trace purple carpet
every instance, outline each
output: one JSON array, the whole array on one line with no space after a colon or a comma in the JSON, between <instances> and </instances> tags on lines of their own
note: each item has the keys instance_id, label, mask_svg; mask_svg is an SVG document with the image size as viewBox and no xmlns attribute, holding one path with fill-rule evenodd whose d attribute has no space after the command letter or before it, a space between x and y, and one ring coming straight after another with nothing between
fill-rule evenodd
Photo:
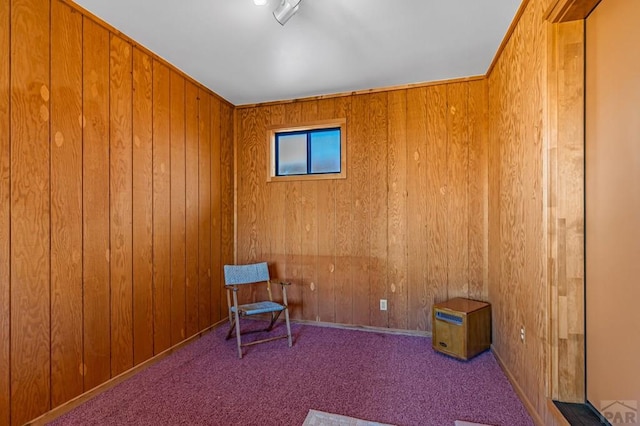
<instances>
[{"instance_id":1,"label":"purple carpet","mask_svg":"<svg viewBox=\"0 0 640 426\"><path fill-rule=\"evenodd\" d=\"M284 339L245 348L245 358L238 360L235 340L225 341L226 326L221 326L161 361L54 421L52 425L302 425L309 410L313 409L373 421L398 425L453 425L456 419L493 425L534 425L491 353L486 352L465 363L434 352L428 338L293 324L294 345L289 349ZM260 332L246 336L250 340L260 338ZM285 326L279 325L275 331L281 332ZM251 328L262 324L249 322Z\"/></svg>"}]
</instances>

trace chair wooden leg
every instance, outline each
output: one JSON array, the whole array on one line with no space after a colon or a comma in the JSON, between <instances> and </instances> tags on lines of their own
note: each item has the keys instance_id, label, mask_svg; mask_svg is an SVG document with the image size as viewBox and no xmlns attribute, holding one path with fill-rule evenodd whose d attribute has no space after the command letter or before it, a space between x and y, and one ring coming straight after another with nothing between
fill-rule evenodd
<instances>
[{"instance_id":1,"label":"chair wooden leg","mask_svg":"<svg viewBox=\"0 0 640 426\"><path fill-rule=\"evenodd\" d=\"M235 322L236 322L233 316L230 315L229 322L230 320L230 324L228 332L226 338L226 340L230 339L232 337L233 331L235 327Z\"/></svg>"},{"instance_id":2,"label":"chair wooden leg","mask_svg":"<svg viewBox=\"0 0 640 426\"><path fill-rule=\"evenodd\" d=\"M239 315L237 311L236 310L235 315L236 335L239 358L241 359L242 357L242 347L240 331L240 326Z\"/></svg>"},{"instance_id":3,"label":"chair wooden leg","mask_svg":"<svg viewBox=\"0 0 640 426\"><path fill-rule=\"evenodd\" d=\"M284 309L285 314L285 318L286 322L288 339L288 344L290 348L292 345L292 341L290 323L289 318L288 307Z\"/></svg>"}]
</instances>

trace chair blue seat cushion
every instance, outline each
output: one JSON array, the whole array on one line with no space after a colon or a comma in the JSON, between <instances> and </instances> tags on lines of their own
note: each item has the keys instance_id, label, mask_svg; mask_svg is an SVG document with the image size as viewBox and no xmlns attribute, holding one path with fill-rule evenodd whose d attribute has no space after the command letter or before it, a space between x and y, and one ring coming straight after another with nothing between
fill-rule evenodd
<instances>
[{"instance_id":1,"label":"chair blue seat cushion","mask_svg":"<svg viewBox=\"0 0 640 426\"><path fill-rule=\"evenodd\" d=\"M278 303L269 301L262 301L262 302L240 305L238 307L240 314L247 315L253 315L265 313L276 312L284 310L285 308L284 306ZM230 311L235 312L236 308L234 306L232 306Z\"/></svg>"}]
</instances>

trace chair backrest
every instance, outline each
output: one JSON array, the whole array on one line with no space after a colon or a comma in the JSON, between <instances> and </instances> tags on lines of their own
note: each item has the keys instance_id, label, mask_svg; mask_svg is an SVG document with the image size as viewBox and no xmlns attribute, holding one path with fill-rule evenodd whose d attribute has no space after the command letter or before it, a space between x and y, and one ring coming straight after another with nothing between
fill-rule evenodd
<instances>
[{"instance_id":1,"label":"chair backrest","mask_svg":"<svg viewBox=\"0 0 640 426\"><path fill-rule=\"evenodd\" d=\"M225 285L235 285L250 284L268 281L270 278L268 268L266 261L261 263L242 265L224 265Z\"/></svg>"}]
</instances>

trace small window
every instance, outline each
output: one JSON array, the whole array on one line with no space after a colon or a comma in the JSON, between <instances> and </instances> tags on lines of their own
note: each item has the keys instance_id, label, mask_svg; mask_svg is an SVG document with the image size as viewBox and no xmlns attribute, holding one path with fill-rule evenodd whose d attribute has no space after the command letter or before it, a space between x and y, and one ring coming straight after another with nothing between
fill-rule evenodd
<instances>
[{"instance_id":1,"label":"small window","mask_svg":"<svg viewBox=\"0 0 640 426\"><path fill-rule=\"evenodd\" d=\"M346 177L345 168L346 161L345 154L344 120L334 120L313 123L297 127L275 128L270 131L270 166L268 180L334 179Z\"/></svg>"}]
</instances>

